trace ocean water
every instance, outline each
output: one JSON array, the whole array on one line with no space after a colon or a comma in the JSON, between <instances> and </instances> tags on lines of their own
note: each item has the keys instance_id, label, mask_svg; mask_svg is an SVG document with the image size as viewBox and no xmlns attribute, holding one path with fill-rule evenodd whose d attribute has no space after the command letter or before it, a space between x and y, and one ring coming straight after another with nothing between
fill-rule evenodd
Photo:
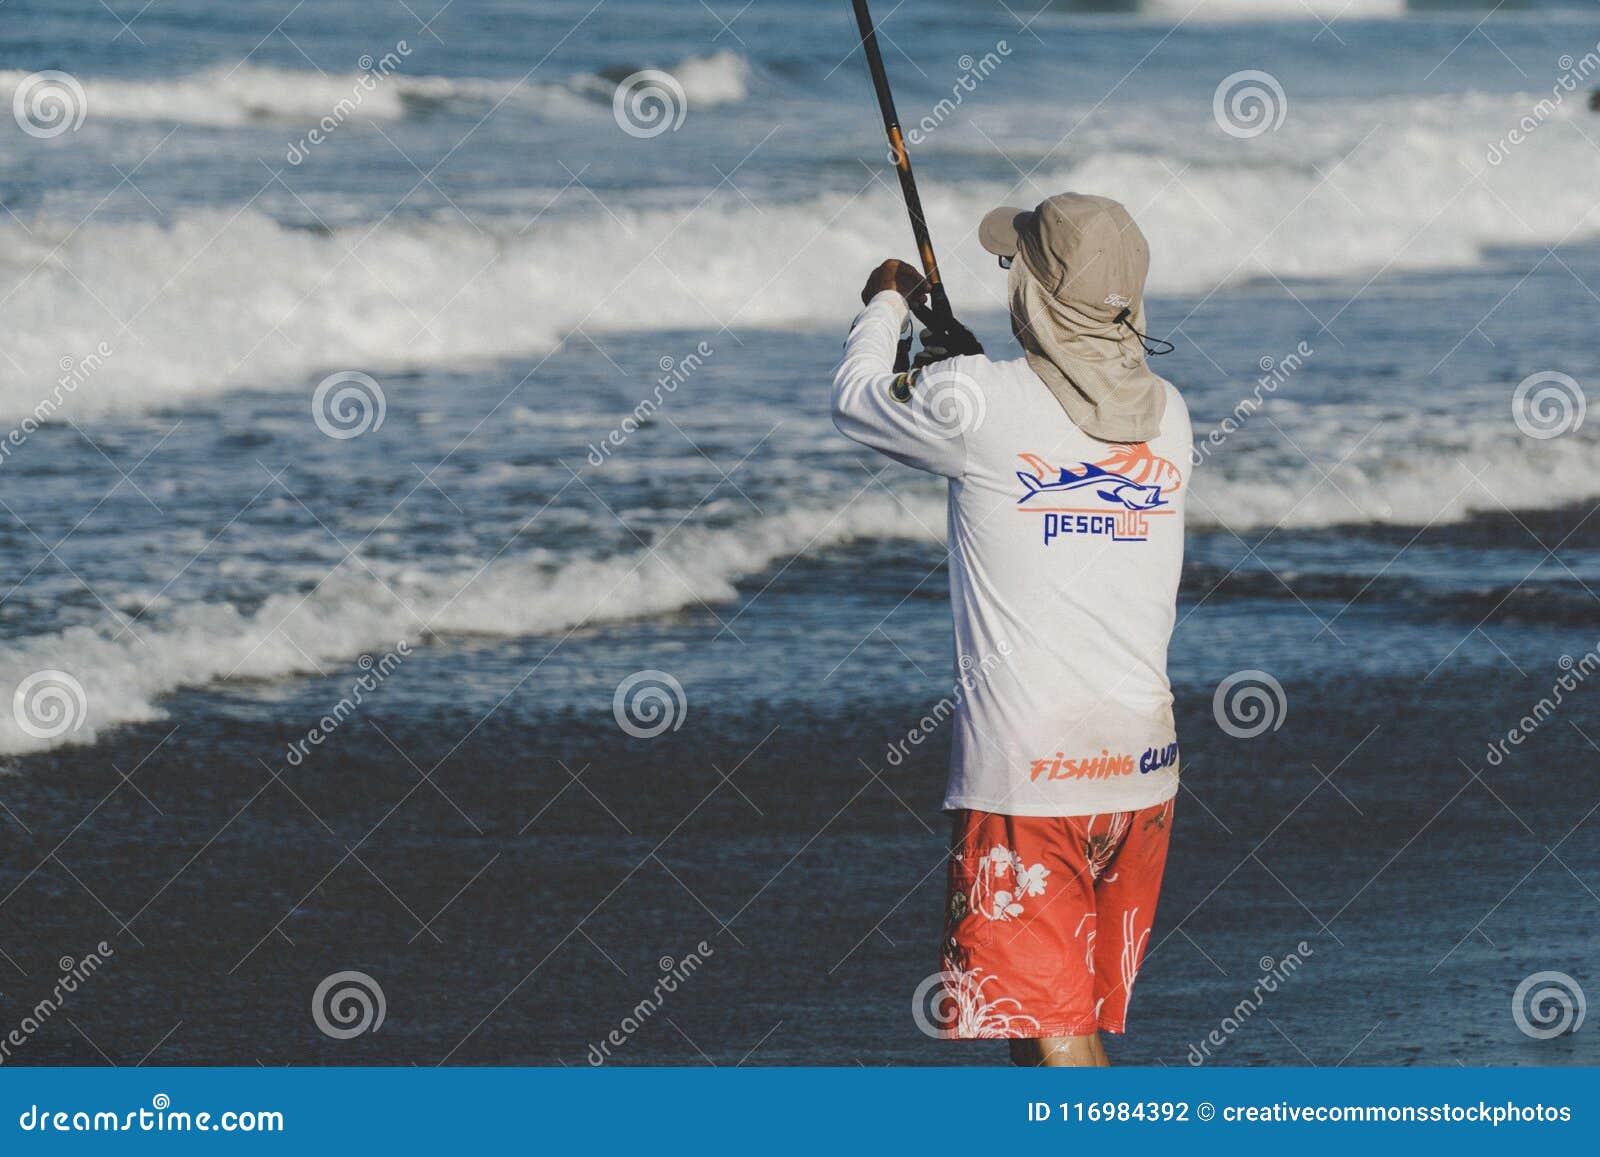
<instances>
[{"instance_id":1,"label":"ocean water","mask_svg":"<svg viewBox=\"0 0 1600 1157\"><path fill-rule=\"evenodd\" d=\"M917 1029L912 995L938 959L946 735L906 740L953 687L940 486L844 442L827 416L828 376L868 269L912 249L847 4L455 1L128 5L10 0L0 14L0 224L0 689L0 1030L21 1022L86 953L107 961L6 1063L590 1063L615 1029L606 1063L994 1063L1003 1046L932 1041ZM1594 1027L1543 1040L1519 1029L1514 992L1537 972L1595 992L1600 716L1588 678L1600 660L1600 426L1579 419L1595 388L1600 277L1599 21L1580 4L1057 3L1038 9L920 0L879 6L885 50L953 303L993 351L1008 344L1002 275L974 240L982 212L1073 188L1122 198L1151 238L1150 328L1178 346L1158 367L1185 392L1201 448L1172 666L1185 768L1167 888L1119 1063L1559 1064L1600 1062ZM323 978L354 969L384 994L382 1025L345 1040L319 1030L314 994ZM1217 688L1244 671L1271 717L1257 730ZM615 105L644 69L667 73L666 104ZM692 956L696 970L643 1018L637 1007ZM1299 969L1241 1014L1259 979L1293 955ZM47 69L66 128L32 104Z\"/></svg>"}]
</instances>

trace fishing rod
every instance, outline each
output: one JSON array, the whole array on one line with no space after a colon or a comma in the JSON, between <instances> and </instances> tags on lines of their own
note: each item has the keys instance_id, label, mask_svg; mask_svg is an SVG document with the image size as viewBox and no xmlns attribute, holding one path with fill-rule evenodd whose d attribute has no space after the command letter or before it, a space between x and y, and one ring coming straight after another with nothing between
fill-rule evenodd
<instances>
[{"instance_id":1,"label":"fishing rod","mask_svg":"<svg viewBox=\"0 0 1600 1157\"><path fill-rule=\"evenodd\" d=\"M866 0L852 0L863 50L866 56L904 200L910 219L929 293L929 308L916 313L920 320L938 335L964 333L970 340L970 334L955 318L942 282L908 154L905 146L885 68Z\"/></svg>"}]
</instances>

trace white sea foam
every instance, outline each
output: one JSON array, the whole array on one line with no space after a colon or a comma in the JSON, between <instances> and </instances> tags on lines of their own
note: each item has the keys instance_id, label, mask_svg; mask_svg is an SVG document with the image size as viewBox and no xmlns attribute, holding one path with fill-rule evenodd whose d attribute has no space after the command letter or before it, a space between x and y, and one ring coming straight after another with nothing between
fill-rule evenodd
<instances>
[{"instance_id":1,"label":"white sea foam","mask_svg":"<svg viewBox=\"0 0 1600 1157\"><path fill-rule=\"evenodd\" d=\"M1331 21L1404 17L1407 10L1406 0L1139 0L1139 11L1143 15L1183 20L1187 23L1207 21L1286 20L1322 20Z\"/></svg>"},{"instance_id":2,"label":"white sea foam","mask_svg":"<svg viewBox=\"0 0 1600 1157\"><path fill-rule=\"evenodd\" d=\"M211 126L235 126L261 121L316 121L353 100L360 116L380 120L397 120L419 105L459 103L485 106L507 101L543 114L608 116L615 82L587 72L554 82L408 75L404 59L380 73L329 74L261 65L220 67L182 75L137 79L79 77L90 116L115 121L154 121ZM682 86L692 108L704 108L745 100L752 69L745 57L724 49L713 54L691 57L665 67ZM0 70L0 101L8 108L17 87L30 74L23 70Z\"/></svg>"},{"instance_id":3,"label":"white sea foam","mask_svg":"<svg viewBox=\"0 0 1600 1157\"><path fill-rule=\"evenodd\" d=\"M688 101L695 107L712 107L720 104L740 102L746 98L752 71L748 61L738 53L728 50L724 50L705 56L690 56L670 70L684 88Z\"/></svg>"},{"instance_id":4,"label":"white sea foam","mask_svg":"<svg viewBox=\"0 0 1600 1157\"><path fill-rule=\"evenodd\" d=\"M531 218L400 220L321 233L281 225L254 209L193 212L160 223L42 218L0 222L0 287L13 340L0 367L0 422L19 422L51 390L63 357L81 358L105 340L116 353L61 409L64 417L169 405L250 385L300 389L317 373L455 364L545 352L578 326L591 334L634 328L833 327L851 312L862 269L881 255L884 224L902 215L892 188L878 184L860 195L840 192L755 207L731 191L682 209L631 209L619 193L603 211L580 206ZM1386 124L1362 139L1338 106L1293 107L1297 130L1249 141L1185 142L1195 134L1134 123L1125 132L1136 147L1094 149L1081 163L1063 163L1023 191L977 182L931 184L924 192L954 296L972 309L1002 309L1002 282L976 244L972 226L991 205L1057 188L1094 188L1133 204L1152 245L1152 288L1155 293L1198 292L1252 276L1367 276L1387 269L1472 267L1493 247L1582 239L1600 230L1590 190L1600 186L1600 155L1556 122L1519 147L1515 165L1488 166L1483 151L1525 109L1525 99L1483 96L1373 103Z\"/></svg>"},{"instance_id":5,"label":"white sea foam","mask_svg":"<svg viewBox=\"0 0 1600 1157\"><path fill-rule=\"evenodd\" d=\"M1388 430L1347 430L1345 438L1328 440L1327 446L1306 447L1318 464L1298 458L1271 460L1254 454L1220 455L1198 468L1186 520L1194 529L1223 528L1241 532L1275 527L1304 528L1367 524L1422 526L1458 522L1477 513L1555 509L1600 497L1600 440L1586 427L1556 440L1540 441L1520 435L1511 419L1508 389L1504 405L1484 409L1491 421L1478 428L1464 428L1457 441L1427 443L1394 418Z\"/></svg>"},{"instance_id":6,"label":"white sea foam","mask_svg":"<svg viewBox=\"0 0 1600 1157\"><path fill-rule=\"evenodd\" d=\"M83 689L82 727L58 736L38 736L20 727L12 709L0 710L0 754L34 751L69 742L91 743L106 727L162 717L158 697L177 688L231 678L276 678L316 670L429 633L503 636L562 632L581 625L616 621L733 600L738 581L766 572L779 560L860 539L929 538L942 529L943 505L929 494L898 501L883 493L870 493L840 508L797 508L728 527L685 527L654 549L605 558L529 554L444 574L412 569L379 578L352 562L306 593L279 593L248 613L228 603L190 604L140 620L119 635L115 627L81 628L9 641L0 652L0 688L13 689L36 671L66 671Z\"/></svg>"},{"instance_id":7,"label":"white sea foam","mask_svg":"<svg viewBox=\"0 0 1600 1157\"><path fill-rule=\"evenodd\" d=\"M337 667L362 654L433 635L558 635L572 628L734 602L739 582L759 577L793 555L824 551L854 541L910 540L932 543L942 540L944 512L938 485L930 482L898 497L871 492L837 508L807 505L728 525L683 527L656 548L603 557L534 552L443 569L408 566L373 571L350 561L302 592L276 594L247 610L226 602L155 607L121 632L114 623L10 640L0 652L0 688L13 688L38 671L64 671L83 687L83 727L59 736L29 734L10 711L0 711L0 754L26 753L66 743L91 743L109 726L162 718L161 697L177 689L230 679L272 679ZM1573 437L1546 442L1481 433L1419 453L1414 440L1377 438L1325 478L1317 467L1221 455L1198 470L1189 501L1189 525L1195 529L1223 527L1241 533L1277 526L1300 528L1366 522L1418 525L1459 520L1477 511L1558 506L1600 491L1600 442Z\"/></svg>"},{"instance_id":8,"label":"white sea foam","mask_svg":"<svg viewBox=\"0 0 1600 1157\"><path fill-rule=\"evenodd\" d=\"M231 70L220 68L190 74L135 80L80 77L89 115L109 120L164 121L187 124L225 126L243 124L260 119L319 119L358 88L358 74L330 75L265 66L245 65ZM392 77L375 81L371 91L362 92L361 114L376 119L395 119L405 114L401 85L427 83ZM0 70L0 97L7 103L28 73L21 70Z\"/></svg>"}]
</instances>

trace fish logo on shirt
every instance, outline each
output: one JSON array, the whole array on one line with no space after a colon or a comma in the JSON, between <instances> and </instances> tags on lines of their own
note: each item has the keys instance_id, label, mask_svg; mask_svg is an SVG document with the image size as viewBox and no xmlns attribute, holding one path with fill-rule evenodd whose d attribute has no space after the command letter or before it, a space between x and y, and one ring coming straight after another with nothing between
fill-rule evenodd
<instances>
[{"instance_id":1,"label":"fish logo on shirt","mask_svg":"<svg viewBox=\"0 0 1600 1157\"><path fill-rule=\"evenodd\" d=\"M1119 503L1128 510L1146 510L1166 504L1160 486L1139 484L1125 475L1106 470L1092 463L1083 462L1077 472L1063 466L1056 481L1042 482L1033 475L1022 471L1016 472L1026 491L1019 501L1019 506L1041 496L1052 496L1075 492L1088 492L1108 502Z\"/></svg>"},{"instance_id":2,"label":"fish logo on shirt","mask_svg":"<svg viewBox=\"0 0 1600 1157\"><path fill-rule=\"evenodd\" d=\"M1074 467L1057 467L1035 454L1019 454L1029 469L1015 472L1024 489L1016 504L1023 512L1043 514L1043 544L1089 536L1108 536L1116 542L1147 541L1151 516L1173 513L1168 497L1182 487L1182 474L1173 462L1155 455L1146 443L1118 445L1098 462L1081 461Z\"/></svg>"}]
</instances>

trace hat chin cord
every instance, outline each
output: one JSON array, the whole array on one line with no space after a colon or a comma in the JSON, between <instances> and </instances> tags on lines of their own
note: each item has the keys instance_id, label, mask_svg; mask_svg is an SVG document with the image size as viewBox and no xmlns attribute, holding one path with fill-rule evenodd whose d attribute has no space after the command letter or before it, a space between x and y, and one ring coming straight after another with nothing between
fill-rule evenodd
<instances>
[{"instance_id":1,"label":"hat chin cord","mask_svg":"<svg viewBox=\"0 0 1600 1157\"><path fill-rule=\"evenodd\" d=\"M1140 341L1147 356L1159 356L1174 352L1175 344L1164 339L1154 339L1136 329L1131 322L1131 308L1125 306L1114 319L1113 324L1125 325Z\"/></svg>"}]
</instances>

